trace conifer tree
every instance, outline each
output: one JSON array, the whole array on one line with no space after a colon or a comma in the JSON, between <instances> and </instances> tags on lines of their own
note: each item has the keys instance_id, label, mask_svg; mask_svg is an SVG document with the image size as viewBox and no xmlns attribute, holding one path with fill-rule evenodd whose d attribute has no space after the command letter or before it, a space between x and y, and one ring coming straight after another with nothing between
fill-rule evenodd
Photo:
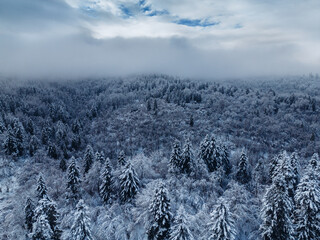
<instances>
[{"instance_id":1,"label":"conifer tree","mask_svg":"<svg viewBox=\"0 0 320 240\"><path fill-rule=\"evenodd\" d=\"M299 169L298 162L298 156L296 152L293 152L290 157L291 161L291 165L293 170L293 181L292 179L293 185L293 190L296 191L298 183L299 183L299 172L298 167Z\"/></svg>"},{"instance_id":2,"label":"conifer tree","mask_svg":"<svg viewBox=\"0 0 320 240\"><path fill-rule=\"evenodd\" d=\"M120 198L122 202L127 202L132 200L135 196L138 191L140 186L140 182L137 175L130 162L129 161L123 169L119 177L120 185Z\"/></svg>"},{"instance_id":3,"label":"conifer tree","mask_svg":"<svg viewBox=\"0 0 320 240\"><path fill-rule=\"evenodd\" d=\"M84 159L84 171L85 175L90 169L94 161L94 153L92 147L89 145L88 145L85 152Z\"/></svg>"},{"instance_id":4,"label":"conifer tree","mask_svg":"<svg viewBox=\"0 0 320 240\"><path fill-rule=\"evenodd\" d=\"M47 188L43 178L41 174L40 174L39 178L38 178L36 191L37 193L38 200L40 200L47 197Z\"/></svg>"},{"instance_id":5,"label":"conifer tree","mask_svg":"<svg viewBox=\"0 0 320 240\"><path fill-rule=\"evenodd\" d=\"M70 239L73 240L93 240L92 234L91 233L90 220L87 214L87 208L82 199L77 203L76 210L74 217L74 221L73 224L71 228L71 234Z\"/></svg>"},{"instance_id":6,"label":"conifer tree","mask_svg":"<svg viewBox=\"0 0 320 240\"><path fill-rule=\"evenodd\" d=\"M201 143L200 146L200 158L204 161L208 168L209 172L212 172L217 170L220 164L220 156L218 151L217 150L216 142L214 136L211 137L211 140L207 134L205 138Z\"/></svg>"},{"instance_id":7,"label":"conifer tree","mask_svg":"<svg viewBox=\"0 0 320 240\"><path fill-rule=\"evenodd\" d=\"M48 221L47 218L47 216L43 213L44 214L40 214L37 218L36 221L33 226L33 230L31 236L32 240L52 240L53 238L53 231L52 231Z\"/></svg>"},{"instance_id":8,"label":"conifer tree","mask_svg":"<svg viewBox=\"0 0 320 240\"><path fill-rule=\"evenodd\" d=\"M101 164L105 164L106 159L105 158L104 152L103 151L99 152L97 151L95 155L95 161L101 163Z\"/></svg>"},{"instance_id":9,"label":"conifer tree","mask_svg":"<svg viewBox=\"0 0 320 240\"><path fill-rule=\"evenodd\" d=\"M3 144L3 147L6 154L9 155L18 156L19 154L19 152L16 139L12 128L10 125L7 129L7 130Z\"/></svg>"},{"instance_id":10,"label":"conifer tree","mask_svg":"<svg viewBox=\"0 0 320 240\"><path fill-rule=\"evenodd\" d=\"M119 155L118 156L118 166L122 167L126 165L127 163L124 151L120 151Z\"/></svg>"},{"instance_id":11,"label":"conifer tree","mask_svg":"<svg viewBox=\"0 0 320 240\"><path fill-rule=\"evenodd\" d=\"M35 218L37 219L43 216L44 216L48 223L52 232L52 240L60 240L62 231L61 230L60 231L58 217L59 219L59 214L55 203L47 197L42 199L38 202L38 205L35 210Z\"/></svg>"},{"instance_id":12,"label":"conifer tree","mask_svg":"<svg viewBox=\"0 0 320 240\"><path fill-rule=\"evenodd\" d=\"M240 158L240 162L239 162L236 174L236 177L237 181L243 184L247 184L251 179L251 174L250 174L247 166L248 164L248 159L244 151L242 151Z\"/></svg>"},{"instance_id":13,"label":"conifer tree","mask_svg":"<svg viewBox=\"0 0 320 240\"><path fill-rule=\"evenodd\" d=\"M67 170L67 163L65 158L63 157L62 157L59 164L60 169L64 172Z\"/></svg>"},{"instance_id":14,"label":"conifer tree","mask_svg":"<svg viewBox=\"0 0 320 240\"><path fill-rule=\"evenodd\" d=\"M297 177L295 174L294 168L292 164L293 162L291 158L289 156L285 150L282 154L282 159L279 170L279 174L281 174L283 175L287 186L289 198L290 196L294 201L294 194L297 182L296 183L298 175Z\"/></svg>"},{"instance_id":15,"label":"conifer tree","mask_svg":"<svg viewBox=\"0 0 320 240\"><path fill-rule=\"evenodd\" d=\"M23 154L24 146L23 141L24 143L24 129L21 123L18 119L15 119L13 123L13 130L15 139L18 152L18 156L21 156Z\"/></svg>"},{"instance_id":16,"label":"conifer tree","mask_svg":"<svg viewBox=\"0 0 320 240\"><path fill-rule=\"evenodd\" d=\"M80 172L78 167L76 164L75 159L73 156L71 159L71 163L68 168L67 189L68 193L67 194L67 199L68 199L72 202L73 202L78 199L79 199L80 195L80 182L81 184L80 176Z\"/></svg>"},{"instance_id":17,"label":"conifer tree","mask_svg":"<svg viewBox=\"0 0 320 240\"><path fill-rule=\"evenodd\" d=\"M112 190L113 182L111 173L111 169L109 161L109 159L108 158L105 162L105 165L104 170L101 176L101 181L102 183L100 187L100 195L104 202L106 204L110 202Z\"/></svg>"},{"instance_id":18,"label":"conifer tree","mask_svg":"<svg viewBox=\"0 0 320 240\"><path fill-rule=\"evenodd\" d=\"M220 148L221 154L220 152L221 160L221 164L224 170L226 175L229 175L231 172L232 166L229 159L229 154L226 146L224 145Z\"/></svg>"},{"instance_id":19,"label":"conifer tree","mask_svg":"<svg viewBox=\"0 0 320 240\"><path fill-rule=\"evenodd\" d=\"M263 222L260 228L262 235L262 240L289 240L293 239L293 227L291 217L293 210L293 206L292 199L288 196L287 185L283 175L279 174L273 180L272 185L268 188L266 193L263 199L262 214L262 220Z\"/></svg>"},{"instance_id":20,"label":"conifer tree","mask_svg":"<svg viewBox=\"0 0 320 240\"><path fill-rule=\"evenodd\" d=\"M192 164L192 156L191 143L189 139L187 139L185 145L184 145L181 157L180 168L182 173L190 174L192 169L191 170Z\"/></svg>"},{"instance_id":21,"label":"conifer tree","mask_svg":"<svg viewBox=\"0 0 320 240\"><path fill-rule=\"evenodd\" d=\"M157 188L156 188L154 196L150 206L149 209L152 219L151 225L148 230L147 232L148 238L148 240L161 240L168 239L170 234L170 229L172 218L171 208L170 204L170 200L168 196L167 189L166 189L164 184L161 182Z\"/></svg>"},{"instance_id":22,"label":"conifer tree","mask_svg":"<svg viewBox=\"0 0 320 240\"><path fill-rule=\"evenodd\" d=\"M211 214L210 231L211 233L209 239L212 240L233 240L235 237L236 231L235 233L234 218L230 212L226 204L222 201L222 202L216 205L215 208Z\"/></svg>"},{"instance_id":23,"label":"conifer tree","mask_svg":"<svg viewBox=\"0 0 320 240\"><path fill-rule=\"evenodd\" d=\"M50 143L48 147L48 151L47 155L51 158L56 159L58 158L58 154L57 149L55 145L56 144Z\"/></svg>"},{"instance_id":24,"label":"conifer tree","mask_svg":"<svg viewBox=\"0 0 320 240\"><path fill-rule=\"evenodd\" d=\"M170 240L194 240L194 238L189 228L188 223L186 218L186 214L184 209L182 205L181 205L178 210L177 212L177 216L175 217L174 224L172 227L170 235Z\"/></svg>"},{"instance_id":25,"label":"conifer tree","mask_svg":"<svg viewBox=\"0 0 320 240\"><path fill-rule=\"evenodd\" d=\"M312 158L311 156L310 164L313 169L319 169L320 167L319 156L316 152L315 154L313 154Z\"/></svg>"},{"instance_id":26,"label":"conifer tree","mask_svg":"<svg viewBox=\"0 0 320 240\"><path fill-rule=\"evenodd\" d=\"M33 135L30 140L29 147L29 152L30 156L33 156L35 154L39 147L39 141L37 137Z\"/></svg>"},{"instance_id":27,"label":"conifer tree","mask_svg":"<svg viewBox=\"0 0 320 240\"><path fill-rule=\"evenodd\" d=\"M295 198L296 207L295 214L295 222L296 238L294 239L301 240L315 240L319 239L320 235L320 218L319 214L320 210L320 189L318 172L310 165L298 186L296 191Z\"/></svg>"},{"instance_id":28,"label":"conifer tree","mask_svg":"<svg viewBox=\"0 0 320 240\"><path fill-rule=\"evenodd\" d=\"M35 207L31 199L29 197L26 202L26 205L24 211L25 209L25 224L28 231L30 232L32 231L32 227L35 219L34 218L34 213Z\"/></svg>"},{"instance_id":29,"label":"conifer tree","mask_svg":"<svg viewBox=\"0 0 320 240\"><path fill-rule=\"evenodd\" d=\"M176 140L173 145L173 147L169 162L169 171L177 173L177 172L181 172L182 165L181 164L181 151L180 142Z\"/></svg>"}]
</instances>

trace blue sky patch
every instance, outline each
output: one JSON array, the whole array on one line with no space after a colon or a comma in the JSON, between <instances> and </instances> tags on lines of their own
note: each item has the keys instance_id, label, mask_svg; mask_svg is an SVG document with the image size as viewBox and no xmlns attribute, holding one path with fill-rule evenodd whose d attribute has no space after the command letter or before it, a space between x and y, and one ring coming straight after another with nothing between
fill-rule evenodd
<instances>
[{"instance_id":1,"label":"blue sky patch","mask_svg":"<svg viewBox=\"0 0 320 240\"><path fill-rule=\"evenodd\" d=\"M206 20L198 19L190 19L184 18L182 19L178 19L178 20L174 22L181 25L183 25L191 27L208 27L216 25L217 25L221 22L214 22Z\"/></svg>"}]
</instances>

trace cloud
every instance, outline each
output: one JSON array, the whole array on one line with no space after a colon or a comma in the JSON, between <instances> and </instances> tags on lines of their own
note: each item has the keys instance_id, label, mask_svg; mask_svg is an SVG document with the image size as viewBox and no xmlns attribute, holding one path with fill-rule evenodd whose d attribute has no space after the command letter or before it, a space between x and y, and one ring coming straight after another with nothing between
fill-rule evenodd
<instances>
[{"instance_id":1,"label":"cloud","mask_svg":"<svg viewBox=\"0 0 320 240\"><path fill-rule=\"evenodd\" d=\"M163 73L191 77L211 78L283 74L298 74L319 71L320 59L320 36L319 1L309 0L302 2L295 0L268 1L240 0L217 1L207 0L200 1L180 0L173 1L135 0L53 0L49 1L1 0L0 5L0 74L24 77L57 77L61 78L135 74L144 73Z\"/></svg>"}]
</instances>

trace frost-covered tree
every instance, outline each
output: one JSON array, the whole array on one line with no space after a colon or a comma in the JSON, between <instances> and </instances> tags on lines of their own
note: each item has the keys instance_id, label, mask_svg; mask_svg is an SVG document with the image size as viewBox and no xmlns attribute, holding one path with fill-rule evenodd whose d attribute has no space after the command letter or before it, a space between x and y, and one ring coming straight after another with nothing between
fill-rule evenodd
<instances>
[{"instance_id":1,"label":"frost-covered tree","mask_svg":"<svg viewBox=\"0 0 320 240\"><path fill-rule=\"evenodd\" d=\"M71 163L68 168L67 189L67 199L68 199L72 202L80 198L80 184L81 183L80 176L80 172L78 167L76 164L75 158L73 156L71 159Z\"/></svg>"},{"instance_id":2,"label":"frost-covered tree","mask_svg":"<svg viewBox=\"0 0 320 240\"><path fill-rule=\"evenodd\" d=\"M227 205L222 200L220 203L216 205L212 213L211 214L211 220L209 224L210 226L210 235L209 239L212 240L231 240L235 239L236 232L234 224L234 218L231 213L230 213Z\"/></svg>"},{"instance_id":3,"label":"frost-covered tree","mask_svg":"<svg viewBox=\"0 0 320 240\"><path fill-rule=\"evenodd\" d=\"M48 221L47 216L43 213L38 216L35 223L33 225L33 230L31 234L31 239L34 240L52 240L53 238L53 231L52 231Z\"/></svg>"},{"instance_id":4,"label":"frost-covered tree","mask_svg":"<svg viewBox=\"0 0 320 240\"><path fill-rule=\"evenodd\" d=\"M51 143L49 143L47 155L51 158L56 159L58 158L58 154L57 149L55 144Z\"/></svg>"},{"instance_id":5,"label":"frost-covered tree","mask_svg":"<svg viewBox=\"0 0 320 240\"><path fill-rule=\"evenodd\" d=\"M35 154L39 147L39 139L35 136L33 135L30 140L29 147L29 152L30 156L33 156Z\"/></svg>"},{"instance_id":6,"label":"frost-covered tree","mask_svg":"<svg viewBox=\"0 0 320 240\"><path fill-rule=\"evenodd\" d=\"M110 201L113 188L113 182L111 173L111 169L109 161L109 159L108 158L105 162L105 165L104 170L100 178L101 178L100 195L103 200L105 204L109 203Z\"/></svg>"},{"instance_id":7,"label":"frost-covered tree","mask_svg":"<svg viewBox=\"0 0 320 240\"><path fill-rule=\"evenodd\" d=\"M71 228L71 232L70 239L73 240L93 240L92 234L91 231L90 220L87 214L87 207L82 199L80 199L76 207L76 211L74 215L74 220L73 224Z\"/></svg>"},{"instance_id":8,"label":"frost-covered tree","mask_svg":"<svg viewBox=\"0 0 320 240\"><path fill-rule=\"evenodd\" d=\"M293 190L295 191L299 182L299 169L298 158L298 154L295 152L293 152L290 157L291 161L291 165L293 172L293 177L292 181L293 185Z\"/></svg>"},{"instance_id":9,"label":"frost-covered tree","mask_svg":"<svg viewBox=\"0 0 320 240\"><path fill-rule=\"evenodd\" d=\"M236 179L239 183L246 184L251 180L251 174L248 169L248 159L244 151L242 151L236 173Z\"/></svg>"},{"instance_id":10,"label":"frost-covered tree","mask_svg":"<svg viewBox=\"0 0 320 240\"><path fill-rule=\"evenodd\" d=\"M187 139L185 145L184 144L183 150L181 156L180 169L182 173L190 174L192 170L192 148L191 143L189 139Z\"/></svg>"},{"instance_id":11,"label":"frost-covered tree","mask_svg":"<svg viewBox=\"0 0 320 240\"><path fill-rule=\"evenodd\" d=\"M117 158L118 162L118 166L122 167L126 165L127 163L124 151L120 151L119 155L118 156L118 160Z\"/></svg>"},{"instance_id":12,"label":"frost-covered tree","mask_svg":"<svg viewBox=\"0 0 320 240\"><path fill-rule=\"evenodd\" d=\"M302 178L297 188L295 196L296 209L295 212L295 224L296 238L294 239L301 240L315 240L319 239L320 235L320 214L319 216L320 208L320 189L318 172L316 172L310 165Z\"/></svg>"},{"instance_id":13,"label":"frost-covered tree","mask_svg":"<svg viewBox=\"0 0 320 240\"><path fill-rule=\"evenodd\" d=\"M119 175L120 187L120 198L122 202L125 202L130 201L134 198L140 187L140 182L136 173L130 162L128 162L122 170L120 176Z\"/></svg>"},{"instance_id":14,"label":"frost-covered tree","mask_svg":"<svg viewBox=\"0 0 320 240\"><path fill-rule=\"evenodd\" d=\"M170 240L194 240L194 238L192 234L188 225L188 220L183 206L181 205L178 210L177 213L176 217L175 217L173 226L171 228L170 236Z\"/></svg>"},{"instance_id":15,"label":"frost-covered tree","mask_svg":"<svg viewBox=\"0 0 320 240\"><path fill-rule=\"evenodd\" d=\"M34 222L34 213L35 207L32 200L29 197L26 202L26 205L24 210L25 212L25 224L28 231L30 232L32 231L32 227Z\"/></svg>"},{"instance_id":16,"label":"frost-covered tree","mask_svg":"<svg viewBox=\"0 0 320 240\"><path fill-rule=\"evenodd\" d=\"M217 150L216 140L215 139L213 135L210 139L208 135L206 135L205 139L201 142L200 147L200 158L204 161L208 168L209 172L212 172L217 170L219 166L220 162L220 156L218 151Z\"/></svg>"},{"instance_id":17,"label":"frost-covered tree","mask_svg":"<svg viewBox=\"0 0 320 240\"><path fill-rule=\"evenodd\" d=\"M14 133L14 136L16 140L16 144L18 152L19 157L20 156L23 154L24 148L24 129L21 123L18 119L14 119L13 123L13 127L12 129Z\"/></svg>"},{"instance_id":18,"label":"frost-covered tree","mask_svg":"<svg viewBox=\"0 0 320 240\"><path fill-rule=\"evenodd\" d=\"M67 170L67 163L65 158L63 157L62 157L59 164L60 169L64 172Z\"/></svg>"},{"instance_id":19,"label":"frost-covered tree","mask_svg":"<svg viewBox=\"0 0 320 240\"><path fill-rule=\"evenodd\" d=\"M40 174L39 178L38 178L36 191L38 199L39 200L43 199L43 198L47 197L47 188L44 180L42 176L42 174Z\"/></svg>"},{"instance_id":20,"label":"frost-covered tree","mask_svg":"<svg viewBox=\"0 0 320 240\"><path fill-rule=\"evenodd\" d=\"M262 224L260 228L262 235L263 240L288 240L293 239L294 234L291 216L293 211L293 204L291 199L288 194L287 185L284 176L279 174L273 181L272 185L268 188L266 193L263 199L262 214Z\"/></svg>"},{"instance_id":21,"label":"frost-covered tree","mask_svg":"<svg viewBox=\"0 0 320 240\"><path fill-rule=\"evenodd\" d=\"M316 153L315 152L311 158L310 163L310 164L313 169L315 169L315 170L320 168L319 155Z\"/></svg>"},{"instance_id":22,"label":"frost-covered tree","mask_svg":"<svg viewBox=\"0 0 320 240\"><path fill-rule=\"evenodd\" d=\"M229 159L229 153L227 148L224 144L220 149L221 163L222 166L224 170L226 175L229 175L231 173L232 167L232 166Z\"/></svg>"},{"instance_id":23,"label":"frost-covered tree","mask_svg":"<svg viewBox=\"0 0 320 240\"><path fill-rule=\"evenodd\" d=\"M58 214L56 203L51 200L47 197L42 199L38 202L38 205L35 210L35 218L37 219L43 216L45 216L46 220L47 220L49 225L52 232L52 240L60 240L62 231L60 230L59 225L60 224L58 219L59 217L59 212Z\"/></svg>"},{"instance_id":24,"label":"frost-covered tree","mask_svg":"<svg viewBox=\"0 0 320 240\"><path fill-rule=\"evenodd\" d=\"M177 140L176 140L173 145L173 148L170 156L169 165L169 171L172 172L181 172L181 166L182 168L181 161L181 151L180 142Z\"/></svg>"},{"instance_id":25,"label":"frost-covered tree","mask_svg":"<svg viewBox=\"0 0 320 240\"><path fill-rule=\"evenodd\" d=\"M149 207L150 214L152 219L150 223L150 227L148 229L147 234L149 240L161 240L168 239L170 235L170 230L172 219L172 215L171 210L170 201L167 190L163 182L160 182L156 189L150 206Z\"/></svg>"},{"instance_id":26,"label":"frost-covered tree","mask_svg":"<svg viewBox=\"0 0 320 240\"><path fill-rule=\"evenodd\" d=\"M18 144L14 134L14 132L10 125L7 129L7 132L6 132L3 144L3 147L6 154L9 155L18 156L19 154Z\"/></svg>"},{"instance_id":27,"label":"frost-covered tree","mask_svg":"<svg viewBox=\"0 0 320 240\"><path fill-rule=\"evenodd\" d=\"M86 175L90 169L94 161L94 153L92 147L89 145L88 145L85 152L83 160L84 162L84 172Z\"/></svg>"},{"instance_id":28,"label":"frost-covered tree","mask_svg":"<svg viewBox=\"0 0 320 240\"><path fill-rule=\"evenodd\" d=\"M97 151L95 155L95 161L100 163L103 164L104 164L106 159L105 160L105 156L103 151L99 152Z\"/></svg>"}]
</instances>

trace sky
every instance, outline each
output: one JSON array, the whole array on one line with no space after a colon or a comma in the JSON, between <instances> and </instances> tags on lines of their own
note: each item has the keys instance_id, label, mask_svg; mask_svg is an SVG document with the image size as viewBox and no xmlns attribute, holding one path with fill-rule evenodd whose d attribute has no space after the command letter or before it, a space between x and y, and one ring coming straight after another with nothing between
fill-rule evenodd
<instances>
[{"instance_id":1,"label":"sky","mask_svg":"<svg viewBox=\"0 0 320 240\"><path fill-rule=\"evenodd\" d=\"M320 0L139 0L0 0L0 76L28 78L70 78L115 76L137 74L159 73L192 78L224 78L304 74L320 72Z\"/></svg>"}]
</instances>

